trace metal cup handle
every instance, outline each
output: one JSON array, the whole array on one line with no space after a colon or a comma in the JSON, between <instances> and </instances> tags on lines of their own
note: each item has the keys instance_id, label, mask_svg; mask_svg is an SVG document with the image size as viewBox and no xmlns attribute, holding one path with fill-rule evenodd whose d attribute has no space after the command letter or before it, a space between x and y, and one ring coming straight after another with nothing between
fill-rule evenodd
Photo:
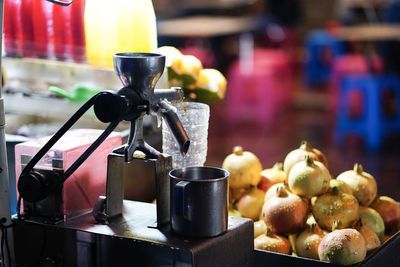
<instances>
[{"instance_id":1,"label":"metal cup handle","mask_svg":"<svg viewBox=\"0 0 400 267\"><path fill-rule=\"evenodd\" d=\"M188 181L181 181L176 184L174 189L175 191L175 213L180 216L181 216L185 219L190 220L189 215L187 201L188 201L187 186L191 183Z\"/></svg>"}]
</instances>

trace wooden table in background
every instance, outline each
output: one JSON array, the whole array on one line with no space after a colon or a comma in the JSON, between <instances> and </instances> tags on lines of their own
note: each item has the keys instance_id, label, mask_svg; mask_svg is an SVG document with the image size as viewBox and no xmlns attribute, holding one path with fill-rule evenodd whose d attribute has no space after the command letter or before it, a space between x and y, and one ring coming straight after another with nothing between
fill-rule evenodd
<instances>
[{"instance_id":1,"label":"wooden table in background","mask_svg":"<svg viewBox=\"0 0 400 267\"><path fill-rule=\"evenodd\" d=\"M342 27L334 34L339 38L346 41L373 41L396 40L400 40L400 24L370 24L366 25L362 25Z\"/></svg>"},{"instance_id":2,"label":"wooden table in background","mask_svg":"<svg viewBox=\"0 0 400 267\"><path fill-rule=\"evenodd\" d=\"M256 28L258 20L256 17L245 16L241 17L215 16L194 16L188 17L164 20L160 20L157 25L158 34L161 36L182 37L214 37L232 34L238 34L250 31Z\"/></svg>"}]
</instances>

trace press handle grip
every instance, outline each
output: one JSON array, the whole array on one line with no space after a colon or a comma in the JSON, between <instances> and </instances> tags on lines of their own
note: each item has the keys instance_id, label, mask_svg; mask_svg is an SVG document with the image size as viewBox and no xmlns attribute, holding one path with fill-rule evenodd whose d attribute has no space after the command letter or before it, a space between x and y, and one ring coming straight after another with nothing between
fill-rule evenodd
<instances>
[{"instance_id":1,"label":"press handle grip","mask_svg":"<svg viewBox=\"0 0 400 267\"><path fill-rule=\"evenodd\" d=\"M186 181L181 181L176 184L174 188L175 192L175 213L180 216L181 216L186 219L189 220L188 204L188 196L191 195L187 193L190 182Z\"/></svg>"}]
</instances>

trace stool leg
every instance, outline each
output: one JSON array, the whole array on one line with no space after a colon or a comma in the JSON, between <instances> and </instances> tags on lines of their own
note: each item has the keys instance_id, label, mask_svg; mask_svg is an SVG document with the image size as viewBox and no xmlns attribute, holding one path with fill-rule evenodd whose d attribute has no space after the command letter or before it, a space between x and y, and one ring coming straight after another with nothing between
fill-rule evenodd
<instances>
[{"instance_id":1,"label":"stool leg","mask_svg":"<svg viewBox=\"0 0 400 267\"><path fill-rule=\"evenodd\" d=\"M246 76L242 75L239 70L238 66L234 65L231 68L229 75L229 88L227 96L227 110L226 123L228 128L234 128L236 123L241 120L241 111L243 107L243 104L241 100L241 92L242 88L246 83Z\"/></svg>"},{"instance_id":2,"label":"stool leg","mask_svg":"<svg viewBox=\"0 0 400 267\"><path fill-rule=\"evenodd\" d=\"M395 118L394 118L396 122L396 131L400 131L400 80L398 79L396 79L396 84L394 90L394 96L396 100L395 113Z\"/></svg>"},{"instance_id":3,"label":"stool leg","mask_svg":"<svg viewBox=\"0 0 400 267\"><path fill-rule=\"evenodd\" d=\"M396 125L397 130L400 130L400 87L394 92L396 100L395 113L396 111L395 115Z\"/></svg>"},{"instance_id":4,"label":"stool leg","mask_svg":"<svg viewBox=\"0 0 400 267\"><path fill-rule=\"evenodd\" d=\"M395 113L393 118L387 119L389 118L384 118L384 114L381 115L384 122L388 124L388 125L385 124L384 130L383 134L392 133L393 131L400 132L400 80L398 77L394 76L390 76L384 80L384 84L383 89L387 89L388 90L392 93L394 94L395 102Z\"/></svg>"},{"instance_id":5,"label":"stool leg","mask_svg":"<svg viewBox=\"0 0 400 267\"><path fill-rule=\"evenodd\" d=\"M366 131L367 132L366 139L367 146L370 151L376 151L380 148L382 141L383 136L381 126L382 126L381 121L382 116L381 107L381 91L380 85L376 82L371 82L367 84L366 93L366 113L368 125Z\"/></svg>"},{"instance_id":6,"label":"stool leg","mask_svg":"<svg viewBox=\"0 0 400 267\"><path fill-rule=\"evenodd\" d=\"M276 116L277 103L278 99L275 96L272 91L279 89L273 87L272 79L275 78L271 76L266 76L268 77L263 79L261 85L259 80L256 87L257 89L259 99L257 99L258 113L259 113L261 125L270 126L273 122Z\"/></svg>"}]
</instances>

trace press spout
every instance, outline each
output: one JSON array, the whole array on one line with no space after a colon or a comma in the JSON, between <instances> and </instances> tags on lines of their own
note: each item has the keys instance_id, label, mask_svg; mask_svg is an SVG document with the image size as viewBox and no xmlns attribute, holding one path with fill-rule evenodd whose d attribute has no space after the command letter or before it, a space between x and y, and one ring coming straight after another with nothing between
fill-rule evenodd
<instances>
[{"instance_id":1,"label":"press spout","mask_svg":"<svg viewBox=\"0 0 400 267\"><path fill-rule=\"evenodd\" d=\"M173 87L169 89L156 89L154 90L153 101L156 103L160 101L161 100L166 99L169 101L178 101L183 99L184 98L184 94L182 89L179 87Z\"/></svg>"},{"instance_id":2,"label":"press spout","mask_svg":"<svg viewBox=\"0 0 400 267\"><path fill-rule=\"evenodd\" d=\"M190 144L190 140L177 114L174 107L164 100L161 100L158 104L161 109L161 111L162 115L165 120L178 144L179 144L180 150L182 154L186 154L189 148Z\"/></svg>"}]
</instances>

